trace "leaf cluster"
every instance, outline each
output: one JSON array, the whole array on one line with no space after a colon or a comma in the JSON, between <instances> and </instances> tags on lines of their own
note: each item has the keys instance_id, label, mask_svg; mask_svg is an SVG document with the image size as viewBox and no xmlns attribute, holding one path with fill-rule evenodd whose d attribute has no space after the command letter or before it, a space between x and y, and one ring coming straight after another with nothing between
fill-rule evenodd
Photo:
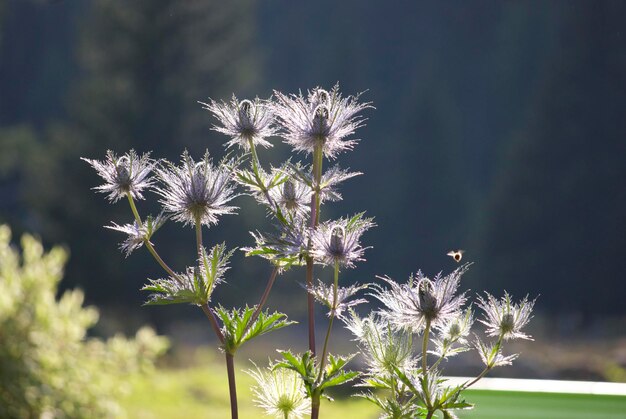
<instances>
[{"instance_id":1,"label":"leaf cluster","mask_svg":"<svg viewBox=\"0 0 626 419\"><path fill-rule=\"evenodd\" d=\"M356 371L346 371L345 366L355 355L345 356L335 356L331 354L328 355L328 362L322 372L310 350L301 354L294 354L290 351L279 351L284 359L274 364L274 368L286 368L297 372L300 376L303 382L308 396L313 399L323 396L330 399L324 392L329 388L341 385L352 381L358 377L360 373Z\"/></svg>"},{"instance_id":2,"label":"leaf cluster","mask_svg":"<svg viewBox=\"0 0 626 419\"><path fill-rule=\"evenodd\" d=\"M221 320L223 325L222 330L224 337L223 350L230 354L234 354L241 345L254 338L296 323L295 321L289 321L285 314L277 312L270 313L269 310L263 311L259 311L254 319L256 309L248 306L242 309L236 308L229 310L219 305L216 310L217 317Z\"/></svg>"}]
</instances>

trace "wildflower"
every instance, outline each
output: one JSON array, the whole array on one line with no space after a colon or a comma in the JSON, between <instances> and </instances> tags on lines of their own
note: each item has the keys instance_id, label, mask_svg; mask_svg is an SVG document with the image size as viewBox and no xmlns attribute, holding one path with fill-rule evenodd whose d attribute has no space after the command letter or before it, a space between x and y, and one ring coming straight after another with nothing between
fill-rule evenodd
<instances>
[{"instance_id":1,"label":"wildflower","mask_svg":"<svg viewBox=\"0 0 626 419\"><path fill-rule=\"evenodd\" d=\"M362 234L375 225L370 218L363 218L364 213L360 213L349 219L342 218L336 221L322 223L312 232L311 237L312 246L311 253L312 257L319 263L326 265L333 265L337 262L341 265L350 268L354 267L354 261L361 261L365 249L361 245L359 241Z\"/></svg>"},{"instance_id":2,"label":"wildflower","mask_svg":"<svg viewBox=\"0 0 626 419\"><path fill-rule=\"evenodd\" d=\"M395 368L405 371L413 370L416 366L416 360L412 355L413 351L411 334L403 331L393 331L388 322L383 320L379 314L371 313L367 318L360 318L354 311L350 310L351 316L346 322L346 326L354 335L368 366L368 375L375 379L379 377L387 377L395 375Z\"/></svg>"},{"instance_id":3,"label":"wildflower","mask_svg":"<svg viewBox=\"0 0 626 419\"><path fill-rule=\"evenodd\" d=\"M255 240L255 246L243 248L247 256L257 255L267 259L281 268L287 268L294 264L298 265L302 264L307 253L307 244L309 235L309 231L306 218L297 217L287 217L284 222L277 226L277 233L264 234L259 232L250 232Z\"/></svg>"},{"instance_id":4,"label":"wildflower","mask_svg":"<svg viewBox=\"0 0 626 419\"><path fill-rule=\"evenodd\" d=\"M334 316L342 320L344 311L359 304L365 303L368 301L362 298L349 300L350 298L360 291L368 288L370 284L366 284L360 285L356 284L346 287L338 287L336 300L335 302L334 287L325 285L322 281L318 280L318 284L306 287L307 291L319 302L329 308L328 316Z\"/></svg>"},{"instance_id":5,"label":"wildflower","mask_svg":"<svg viewBox=\"0 0 626 419\"><path fill-rule=\"evenodd\" d=\"M221 162L218 166L214 167L207 151L203 159L196 163L186 150L182 155L180 168L166 161L164 165L156 171L162 186L155 188L156 192L164 198L160 201L163 205L164 210L172 214L174 220L194 225L197 221L206 226L217 223L219 215L233 214L237 207L226 205L236 196L234 187L231 182L231 171L226 162Z\"/></svg>"},{"instance_id":6,"label":"wildflower","mask_svg":"<svg viewBox=\"0 0 626 419\"><path fill-rule=\"evenodd\" d=\"M128 237L120 244L120 249L125 252L127 257L135 250L141 247L145 242L150 240L151 236L164 224L167 219L163 214L159 214L155 219L149 216L145 222L140 225L135 221L131 224L119 225L113 222L111 226L104 226L107 228L127 234Z\"/></svg>"},{"instance_id":7,"label":"wildflower","mask_svg":"<svg viewBox=\"0 0 626 419\"><path fill-rule=\"evenodd\" d=\"M213 101L211 98L209 103L200 103L216 117L222 126L213 126L214 130L227 135L232 139L226 143L227 147L237 145L246 151L250 149L250 143L268 148L273 145L264 139L266 138L275 135L276 131L273 126L274 118L273 112L266 102L257 98L253 101L247 100L238 101L234 95L229 103Z\"/></svg>"},{"instance_id":8,"label":"wildflower","mask_svg":"<svg viewBox=\"0 0 626 419\"><path fill-rule=\"evenodd\" d=\"M317 88L310 92L306 98L302 94L288 96L276 91L277 102L274 106L274 112L282 129L282 134L285 142L291 145L297 151L312 153L317 145L321 146L324 154L328 158L335 158L340 152L352 149L357 140L346 140L345 138L354 133L356 129L363 125L364 120L356 115L363 110L372 106L368 103L357 103L358 95L345 98L340 95L338 84L330 92Z\"/></svg>"},{"instance_id":9,"label":"wildflower","mask_svg":"<svg viewBox=\"0 0 626 419\"><path fill-rule=\"evenodd\" d=\"M433 353L438 356L443 357L449 357L469 349L465 346L467 343L467 339L474 321L472 312L469 307L464 313L461 313L445 322L440 328L437 338L433 339L436 349ZM461 345L457 347L451 347L455 344Z\"/></svg>"},{"instance_id":10,"label":"wildflower","mask_svg":"<svg viewBox=\"0 0 626 419\"><path fill-rule=\"evenodd\" d=\"M488 369L499 366L511 365L514 360L520 355L518 354L513 354L508 356L504 356L501 351L501 347L499 343L491 344L486 344L477 338L474 343L474 345L478 352L483 362Z\"/></svg>"},{"instance_id":11,"label":"wildflower","mask_svg":"<svg viewBox=\"0 0 626 419\"><path fill-rule=\"evenodd\" d=\"M387 282L391 287L390 289L383 289L379 287L378 291L374 296L382 302L387 308L380 313L397 328L419 333L428 321L433 328L440 328L448 321L457 316L466 299L465 294L455 295L459 285L460 278L470 266L466 264L444 277L440 274L433 280L428 279L419 271L415 277L411 276L408 283L400 285L388 277L380 278Z\"/></svg>"},{"instance_id":12,"label":"wildflower","mask_svg":"<svg viewBox=\"0 0 626 419\"><path fill-rule=\"evenodd\" d=\"M286 368L276 368L271 367L266 371L259 369L246 371L248 374L255 379L258 385L253 386L252 390L255 397L254 401L257 406L263 408L267 414L275 417L281 419L287 418L292 419L300 418L310 413L310 399L308 398L300 376L296 372Z\"/></svg>"},{"instance_id":13,"label":"wildflower","mask_svg":"<svg viewBox=\"0 0 626 419\"><path fill-rule=\"evenodd\" d=\"M135 199L144 199L142 191L152 185L152 180L148 177L154 166L154 162L149 157L149 152L140 156L133 150L119 157L110 150L107 152L105 161L100 161L83 158L81 159L90 164L105 181L103 185L93 188L98 191L104 193L109 193L108 198L110 202L114 203L123 198L129 193Z\"/></svg>"},{"instance_id":14,"label":"wildflower","mask_svg":"<svg viewBox=\"0 0 626 419\"><path fill-rule=\"evenodd\" d=\"M273 201L288 212L296 213L302 215L310 211L310 205L312 193L311 189L305 184L291 177L282 183L269 190L270 195L273 199Z\"/></svg>"},{"instance_id":15,"label":"wildflower","mask_svg":"<svg viewBox=\"0 0 626 419\"><path fill-rule=\"evenodd\" d=\"M339 201L343 198L336 188L339 183L351 178L363 174L360 172L350 172L347 170L342 169L338 166L334 166L328 170L321 176L319 188L320 188L322 202L327 200L330 201Z\"/></svg>"},{"instance_id":16,"label":"wildflower","mask_svg":"<svg viewBox=\"0 0 626 419\"><path fill-rule=\"evenodd\" d=\"M479 298L478 306L484 311L484 318L479 321L487 326L487 332L489 336L499 336L506 340L517 338L532 340L530 336L520 331L530 320L535 301L529 301L527 296L518 304L512 304L510 295L506 291L504 297L499 301L487 292L487 299Z\"/></svg>"}]
</instances>

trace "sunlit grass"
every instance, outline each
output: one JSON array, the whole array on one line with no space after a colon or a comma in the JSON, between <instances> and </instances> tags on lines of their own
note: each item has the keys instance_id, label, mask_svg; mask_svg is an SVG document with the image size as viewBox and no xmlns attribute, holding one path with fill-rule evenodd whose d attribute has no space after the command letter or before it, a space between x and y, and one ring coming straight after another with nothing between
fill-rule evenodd
<instances>
[{"instance_id":1,"label":"sunlit grass","mask_svg":"<svg viewBox=\"0 0 626 419\"><path fill-rule=\"evenodd\" d=\"M123 402L127 417L143 419L156 418L230 418L230 412L227 377L225 367L214 359L194 368L174 369L161 369L151 374L133 379L133 391ZM364 399L350 397L346 398L338 398L333 402L323 399L321 418L374 418L378 417L376 408ZM240 418L264 418L263 410L253 406L250 388L254 381L245 372L239 371L237 375L237 386ZM241 358L240 367L244 369L253 368L246 358Z\"/></svg>"},{"instance_id":2,"label":"sunlit grass","mask_svg":"<svg viewBox=\"0 0 626 419\"><path fill-rule=\"evenodd\" d=\"M227 380L224 366L216 359L209 357L195 360L199 366L174 369L162 368L151 374L135 378L133 384L134 390L124 401L127 417L140 419L159 418L230 418ZM622 419L626 410L626 397L482 391L468 391L465 395L466 400L477 404L475 410L459 412L460 418L477 419L578 419ZM321 417L326 419L369 418L377 418L379 413L376 407L362 399L351 397L337 397L335 401L322 400ZM260 418L265 417L262 410L253 405L250 389L253 380L241 370L237 376L237 386L241 418ZM245 370L250 366L245 357L238 361Z\"/></svg>"}]
</instances>

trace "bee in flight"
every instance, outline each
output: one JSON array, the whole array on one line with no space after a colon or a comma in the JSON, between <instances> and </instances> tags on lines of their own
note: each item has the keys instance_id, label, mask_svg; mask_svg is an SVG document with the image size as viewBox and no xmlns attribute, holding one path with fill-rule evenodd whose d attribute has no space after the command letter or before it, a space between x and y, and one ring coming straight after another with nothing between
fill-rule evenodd
<instances>
[{"instance_id":1,"label":"bee in flight","mask_svg":"<svg viewBox=\"0 0 626 419\"><path fill-rule=\"evenodd\" d=\"M453 258L456 262L460 262L462 258L462 256L465 251L463 250L454 250L456 251L451 251L447 253L447 255Z\"/></svg>"}]
</instances>

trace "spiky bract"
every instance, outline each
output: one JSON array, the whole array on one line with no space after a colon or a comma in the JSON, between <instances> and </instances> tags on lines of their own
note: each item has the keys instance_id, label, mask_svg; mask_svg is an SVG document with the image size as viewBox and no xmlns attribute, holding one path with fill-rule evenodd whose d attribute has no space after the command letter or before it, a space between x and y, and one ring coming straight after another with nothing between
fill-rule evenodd
<instances>
[{"instance_id":1,"label":"spiky bract","mask_svg":"<svg viewBox=\"0 0 626 419\"><path fill-rule=\"evenodd\" d=\"M459 314L462 307L466 300L465 294L456 295L461 277L466 271L469 265L465 264L446 276L438 275L432 280L423 275L420 270L415 276L411 276L407 284L400 284L387 277L381 278L390 285L389 290L379 287L374 296L386 306L380 313L397 328L420 333L428 320L432 328L439 328Z\"/></svg>"},{"instance_id":2,"label":"spiky bract","mask_svg":"<svg viewBox=\"0 0 626 419\"><path fill-rule=\"evenodd\" d=\"M522 328L526 326L530 320L535 301L529 301L527 296L517 304L512 303L510 295L506 292L500 301L490 294L485 292L486 298L479 297L477 305L484 311L484 318L478 320L487 326L487 334L490 336L500 336L505 340L518 338L532 340L530 336L522 332Z\"/></svg>"},{"instance_id":3,"label":"spiky bract","mask_svg":"<svg viewBox=\"0 0 626 419\"><path fill-rule=\"evenodd\" d=\"M287 418L292 419L300 418L310 413L310 398L308 398L300 377L298 373L286 368L275 368L272 364L268 369L264 370L257 367L256 370L248 370L247 373L256 380L256 385L252 387L252 391L255 397L254 402L257 406L265 410L266 414L281 419Z\"/></svg>"},{"instance_id":4,"label":"spiky bract","mask_svg":"<svg viewBox=\"0 0 626 419\"><path fill-rule=\"evenodd\" d=\"M81 158L94 168L100 177L104 179L105 183L92 189L99 192L108 193L108 198L110 202L114 203L123 198L129 193L135 199L144 199L142 192L144 190L152 185L152 181L149 176L154 167L155 163L150 159L150 153L146 153L140 156L132 149L127 153L119 157L111 150L107 151L105 160L101 161Z\"/></svg>"},{"instance_id":5,"label":"spiky bract","mask_svg":"<svg viewBox=\"0 0 626 419\"><path fill-rule=\"evenodd\" d=\"M232 169L231 162L222 161L218 166L214 166L207 150L201 161L195 162L186 150L182 155L180 167L166 161L156 171L161 184L154 190L162 197L161 202L165 211L171 213L173 220L195 225L197 220L204 225L217 224L219 216L234 213L238 207L227 205L232 199L236 197L234 185L231 179Z\"/></svg>"},{"instance_id":6,"label":"spiky bract","mask_svg":"<svg viewBox=\"0 0 626 419\"><path fill-rule=\"evenodd\" d=\"M350 218L344 218L334 221L329 221L321 224L312 232L311 237L312 248L310 253L316 262L325 265L333 265L337 262L342 266L350 268L354 267L354 262L364 260L363 255L365 248L361 246L360 241L361 235L370 228L375 226L372 219L363 217L364 213L360 213Z\"/></svg>"},{"instance_id":7,"label":"spiky bract","mask_svg":"<svg viewBox=\"0 0 626 419\"><path fill-rule=\"evenodd\" d=\"M372 106L368 103L358 103L358 95L345 97L340 94L338 84L329 92L320 88L316 88L309 92L307 97L301 95L287 95L275 91L277 101L273 107L285 142L289 144L297 151L312 153L317 145L321 146L324 154L328 158L335 158L340 152L352 149L358 140L349 140L345 138L354 133L356 129L363 125L364 119L358 116L359 112Z\"/></svg>"},{"instance_id":8,"label":"spiky bract","mask_svg":"<svg viewBox=\"0 0 626 419\"><path fill-rule=\"evenodd\" d=\"M236 145L246 151L250 149L250 141L256 146L262 146L267 148L273 145L264 138L275 135L276 131L273 125L274 117L271 107L266 101L256 98L252 101L248 100L244 100L240 101L233 95L229 102L220 102L210 99L208 103L199 102L216 117L220 124L213 127L214 130L224 134L230 136L231 140L226 143L227 148Z\"/></svg>"}]
</instances>

